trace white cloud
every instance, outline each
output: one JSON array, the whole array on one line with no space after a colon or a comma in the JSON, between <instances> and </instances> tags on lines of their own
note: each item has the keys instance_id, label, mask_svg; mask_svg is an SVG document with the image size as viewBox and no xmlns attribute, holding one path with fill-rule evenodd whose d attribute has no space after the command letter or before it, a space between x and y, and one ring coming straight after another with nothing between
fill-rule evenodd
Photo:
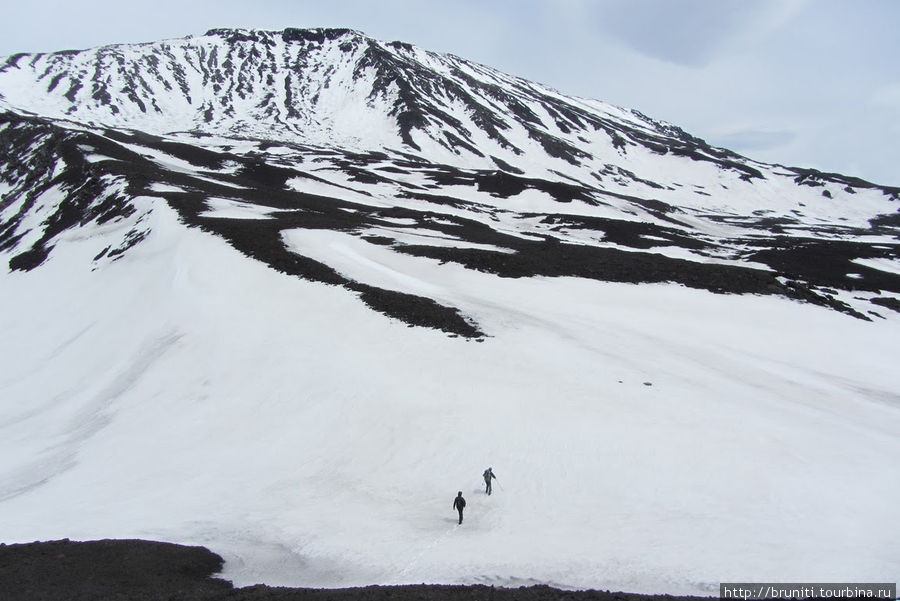
<instances>
[{"instance_id":1,"label":"white cloud","mask_svg":"<svg viewBox=\"0 0 900 601\"><path fill-rule=\"evenodd\" d=\"M753 2L742 0L684 0L677 2L662 0L607 0L601 3L581 4L580 10L587 12L598 28L638 52L666 62L693 67L701 67L735 49L758 43L769 34L787 24L803 8L807 0L760 0Z\"/></svg>"}]
</instances>

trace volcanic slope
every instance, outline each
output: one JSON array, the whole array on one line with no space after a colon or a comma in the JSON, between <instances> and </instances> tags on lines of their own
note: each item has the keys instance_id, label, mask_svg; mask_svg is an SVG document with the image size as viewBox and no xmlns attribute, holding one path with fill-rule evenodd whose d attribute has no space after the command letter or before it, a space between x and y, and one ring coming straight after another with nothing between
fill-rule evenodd
<instances>
[{"instance_id":1,"label":"volcanic slope","mask_svg":"<svg viewBox=\"0 0 900 601\"><path fill-rule=\"evenodd\" d=\"M721 292L775 293L827 305L863 318L897 306L897 189L879 187L852 178L760 164L708 145L676 128L607 104L567 97L546 88L455 57L430 53L402 43L381 43L349 30L286 30L282 32L215 30L202 37L133 46L110 46L89 51L11 56L0 69L1 101L12 109L5 115L6 180L11 186L0 245L16 251L13 268L29 268L47 255L55 232L28 235L27 224L43 219L24 198L54 184L50 172L39 186L8 166L37 158L55 164L68 147L69 182L88 179L76 162L103 163L94 169L98 178L116 178L131 196L164 196L188 222L222 234L241 250L281 270L326 281L346 283L347 278L297 255L298 238L311 229L339 230L407 254L429 257L507 276L574 276L626 282L670 281ZM414 313L407 321L424 324L424 314L444 314L434 325L470 336L480 335L477 326L465 327L439 299L406 297L407 290L377 291L360 281L355 289L390 314ZM23 118L25 111L51 118L52 122ZM67 207L82 220L95 216Z\"/></svg>"},{"instance_id":2,"label":"volcanic slope","mask_svg":"<svg viewBox=\"0 0 900 601\"><path fill-rule=\"evenodd\" d=\"M0 246L4 263L0 317L6 343L0 357L0 525L8 542L38 539L136 537L206 545L226 557L225 575L236 582L325 586L420 582L504 584L540 583L649 592L714 593L720 580L895 581L899 546L888 525L897 523L900 382L893 365L899 346L898 190L839 175L754 162L632 111L563 94L470 62L345 30L218 30L187 39L6 58L0 67ZM497 495L480 496L478 475L491 463L501 479ZM457 528L449 505L458 489L471 498L465 524Z\"/></svg>"}]
</instances>

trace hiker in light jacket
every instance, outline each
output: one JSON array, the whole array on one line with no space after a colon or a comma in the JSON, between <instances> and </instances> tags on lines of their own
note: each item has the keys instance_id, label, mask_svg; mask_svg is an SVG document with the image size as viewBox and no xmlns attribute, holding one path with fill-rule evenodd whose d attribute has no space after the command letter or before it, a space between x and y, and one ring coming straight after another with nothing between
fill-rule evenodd
<instances>
[{"instance_id":1,"label":"hiker in light jacket","mask_svg":"<svg viewBox=\"0 0 900 601\"><path fill-rule=\"evenodd\" d=\"M497 478L492 471L492 467L488 467L483 474L484 479L486 486L486 494L491 496L492 489L492 485L491 480Z\"/></svg>"}]
</instances>

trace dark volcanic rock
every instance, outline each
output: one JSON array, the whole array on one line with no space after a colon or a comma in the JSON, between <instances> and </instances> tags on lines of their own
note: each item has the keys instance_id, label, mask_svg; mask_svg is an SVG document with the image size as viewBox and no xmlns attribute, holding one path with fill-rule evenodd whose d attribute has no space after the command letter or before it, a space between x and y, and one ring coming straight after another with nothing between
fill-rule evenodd
<instances>
[{"instance_id":1,"label":"dark volcanic rock","mask_svg":"<svg viewBox=\"0 0 900 601\"><path fill-rule=\"evenodd\" d=\"M84 542L58 541L0 546L0 598L12 601L56 601L135 600L148 601L176 599L192 600L223 599L232 588L230 583L212 578L212 574L221 570L224 560L204 548L135 540L107 540Z\"/></svg>"},{"instance_id":2,"label":"dark volcanic rock","mask_svg":"<svg viewBox=\"0 0 900 601\"><path fill-rule=\"evenodd\" d=\"M0 598L11 601L359 601L646 601L654 600L683 601L702 598L643 595L594 591L565 591L545 586L498 588L481 585L464 586L454 585L373 586L344 589L320 589L278 588L259 585L236 589L228 582L213 577L223 566L223 559L205 548L137 540L108 540L81 542L64 540L0 546Z\"/></svg>"}]
</instances>

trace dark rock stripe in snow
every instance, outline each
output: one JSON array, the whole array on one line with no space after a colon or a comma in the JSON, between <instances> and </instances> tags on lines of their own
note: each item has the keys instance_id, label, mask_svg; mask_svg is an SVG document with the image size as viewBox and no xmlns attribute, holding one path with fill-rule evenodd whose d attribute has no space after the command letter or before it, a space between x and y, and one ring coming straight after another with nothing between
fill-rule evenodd
<instances>
[{"instance_id":1,"label":"dark rock stripe in snow","mask_svg":"<svg viewBox=\"0 0 900 601\"><path fill-rule=\"evenodd\" d=\"M495 246L498 250L393 243L390 238L361 235L369 243L392 246L397 252L461 264L468 268L507 277L569 276L628 283L672 282L720 293L776 294L828 307L868 320L867 316L833 297L840 289L900 293L900 275L856 264L857 259L890 259L897 256L900 246L883 241L875 245L851 239L867 233L832 227L842 238L785 236L782 225L735 217L730 223L747 229L742 260L771 266L771 272L735 261L729 264L672 258L649 248L675 247L713 256L721 242L695 235L679 221L678 208L619 195L672 224L671 228L650 222L558 213L517 213L515 219L538 221L546 229L528 239L498 230L491 225L500 209L422 189L400 192L398 197L461 209L451 214L400 207L376 207L344 199L338 185L333 196L323 196L292 190L287 184L293 178L317 180L304 165L325 161L350 174L364 194L368 184L403 186L392 174L420 173L437 187L470 186L500 201L528 189L548 194L564 208L575 202L594 202L598 191L583 184L545 181L497 171L471 171L404 158L391 162L387 153L347 153L295 147L301 160L282 164L257 154L205 148L141 132L106 131L102 134L60 128L48 120L2 113L0 180L14 185L0 203L0 209L16 208L0 227L0 250L12 251L9 268L27 271L40 265L51 252L56 236L68 229L132 216L136 210L129 198L142 195L160 197L153 187L163 185L175 190L161 194L186 224L221 236L242 253L287 274L354 290L369 307L411 325L427 327L468 338L484 337L480 328L456 309L424 297L354 281L323 264L287 248L281 235L291 229L324 229L355 234L380 227L429 231L468 243ZM48 210L37 240L26 246L19 241L31 232L23 224L43 193L56 187L61 195ZM266 212L267 220L209 215L209 198L226 198ZM115 259L146 236L139 219L116 245L96 257ZM621 248L563 242L553 234L562 230L587 232ZM195 172L168 168L152 158L156 152L189 164ZM881 223L869 231L887 236L892 230ZM110 187L112 179L121 182L120 188Z\"/></svg>"}]
</instances>

